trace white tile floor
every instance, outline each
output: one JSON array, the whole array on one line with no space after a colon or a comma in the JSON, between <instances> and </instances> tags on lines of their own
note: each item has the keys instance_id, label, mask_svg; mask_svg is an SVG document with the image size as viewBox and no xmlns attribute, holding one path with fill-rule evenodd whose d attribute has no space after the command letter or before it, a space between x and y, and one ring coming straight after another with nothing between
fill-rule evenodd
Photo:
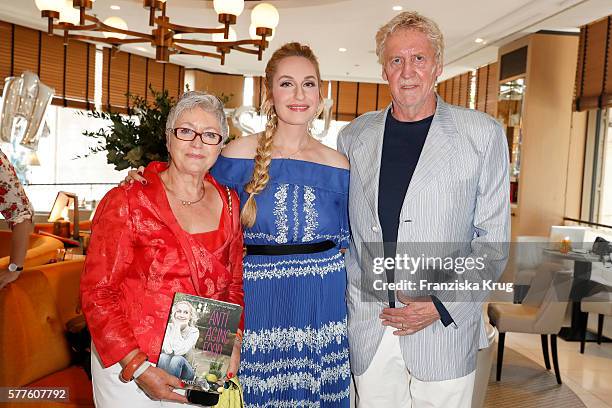
<instances>
[{"instance_id":1,"label":"white tile floor","mask_svg":"<svg viewBox=\"0 0 612 408\"><path fill-rule=\"evenodd\" d=\"M558 339L558 355L562 381L569 386L584 403L587 407L604 408L612 407L612 343L604 343L600 345L587 342L584 355L579 353L579 342L568 342ZM539 335L513 333L507 333L505 342L506 346L511 348L536 362L544 368L540 339ZM612 338L612 317L607 317L604 327L604 334ZM590 330L596 331L596 316L590 316L589 325ZM550 375L554 375L552 369Z\"/></svg>"}]
</instances>

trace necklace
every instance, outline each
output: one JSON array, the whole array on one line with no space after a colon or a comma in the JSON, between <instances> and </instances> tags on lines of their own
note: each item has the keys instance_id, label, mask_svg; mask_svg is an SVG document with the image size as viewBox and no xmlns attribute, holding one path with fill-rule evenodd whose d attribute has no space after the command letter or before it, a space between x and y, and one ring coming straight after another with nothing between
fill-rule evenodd
<instances>
[{"instance_id":1,"label":"necklace","mask_svg":"<svg viewBox=\"0 0 612 408\"><path fill-rule=\"evenodd\" d=\"M279 148L278 146L274 146L278 153L279 153L280 159L289 159L298 154L307 146L309 141L307 139L306 141L303 145L293 152L291 154L285 155L283 153Z\"/></svg>"},{"instance_id":2,"label":"necklace","mask_svg":"<svg viewBox=\"0 0 612 408\"><path fill-rule=\"evenodd\" d=\"M186 206L190 206L199 202L204 198L205 194L204 184L202 187L202 194L197 200L193 201L188 200L184 200L178 197L167 185L160 176L160 179L168 192L169 192L177 198L181 203L181 205Z\"/></svg>"}]
</instances>

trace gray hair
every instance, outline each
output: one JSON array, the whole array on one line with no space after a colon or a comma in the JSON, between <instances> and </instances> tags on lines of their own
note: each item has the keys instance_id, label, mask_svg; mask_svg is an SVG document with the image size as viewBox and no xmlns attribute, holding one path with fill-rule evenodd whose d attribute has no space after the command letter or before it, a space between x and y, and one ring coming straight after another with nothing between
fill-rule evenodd
<instances>
[{"instance_id":1,"label":"gray hair","mask_svg":"<svg viewBox=\"0 0 612 408\"><path fill-rule=\"evenodd\" d=\"M400 13L379 29L376 35L376 53L379 63L384 64L384 50L386 41L390 35L401 29L415 30L424 33L428 38L435 51L436 61L441 65L444 51L444 42L443 35L438 25L432 20L414 11L408 11Z\"/></svg>"},{"instance_id":2,"label":"gray hair","mask_svg":"<svg viewBox=\"0 0 612 408\"><path fill-rule=\"evenodd\" d=\"M221 134L223 138L222 143L225 143L229 136L229 131L227 119L223 109L225 108L223 104L215 95L200 91L189 91L184 93L178 100L176 105L172 107L167 118L166 127L167 131L174 128L177 120L184 112L198 107L214 115L219 120Z\"/></svg>"}]
</instances>

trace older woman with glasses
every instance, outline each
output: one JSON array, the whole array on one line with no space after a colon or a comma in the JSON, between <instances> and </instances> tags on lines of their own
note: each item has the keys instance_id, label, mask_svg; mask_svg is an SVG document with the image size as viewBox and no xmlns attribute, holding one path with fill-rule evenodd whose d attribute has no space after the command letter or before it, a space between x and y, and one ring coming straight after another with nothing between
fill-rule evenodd
<instances>
[{"instance_id":1,"label":"older woman with glasses","mask_svg":"<svg viewBox=\"0 0 612 408\"><path fill-rule=\"evenodd\" d=\"M144 172L146 184L134 183L112 189L101 202L92 225L92 236L81 284L83 310L92 336L92 369L94 396L96 407L128 406L132 408L156 405L169 406L186 402L185 396L172 390L184 386L181 380L152 365L158 361L174 293L181 292L243 305L242 272L243 239L239 216L238 195L233 191L220 185L209 172L219 155L223 141L228 137L228 127L222 104L216 97L200 92L188 92L182 96L168 116L166 142L170 158L168 163L152 163ZM236 343L228 373L237 373L240 346Z\"/></svg>"}]
</instances>

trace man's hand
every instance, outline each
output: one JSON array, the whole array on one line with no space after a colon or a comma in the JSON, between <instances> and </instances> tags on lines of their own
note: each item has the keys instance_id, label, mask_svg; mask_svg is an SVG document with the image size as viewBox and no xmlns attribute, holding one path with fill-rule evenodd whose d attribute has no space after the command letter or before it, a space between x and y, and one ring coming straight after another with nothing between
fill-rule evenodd
<instances>
[{"instance_id":1,"label":"man's hand","mask_svg":"<svg viewBox=\"0 0 612 408\"><path fill-rule=\"evenodd\" d=\"M418 332L441 318L431 298L410 299L400 292L397 292L397 299L406 306L399 308L385 308L379 316L382 320L383 326L390 326L399 329L393 332L393 334L399 336L409 335Z\"/></svg>"},{"instance_id":2,"label":"man's hand","mask_svg":"<svg viewBox=\"0 0 612 408\"><path fill-rule=\"evenodd\" d=\"M0 289L1 289L8 284L14 281L19 277L20 273L21 272L12 272L7 269L0 269Z\"/></svg>"}]
</instances>

